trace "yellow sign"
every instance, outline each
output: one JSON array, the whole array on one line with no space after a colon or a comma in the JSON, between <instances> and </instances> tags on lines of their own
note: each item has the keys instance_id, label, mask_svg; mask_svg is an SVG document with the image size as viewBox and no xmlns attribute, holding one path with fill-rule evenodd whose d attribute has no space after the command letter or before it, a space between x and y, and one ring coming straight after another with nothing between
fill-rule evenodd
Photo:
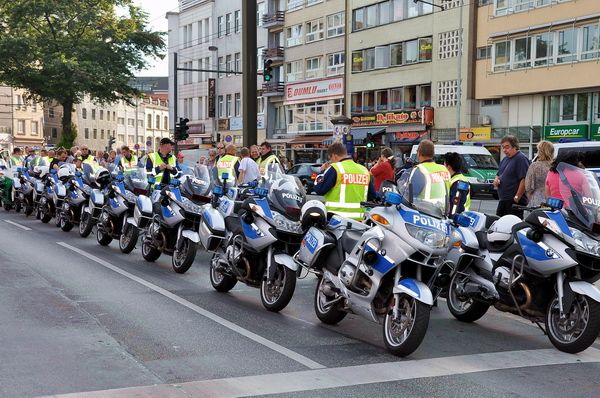
<instances>
[{"instance_id":1,"label":"yellow sign","mask_svg":"<svg viewBox=\"0 0 600 398\"><path fill-rule=\"evenodd\" d=\"M475 128L461 129L460 132L460 141L487 141L491 140L491 127L473 127Z\"/></svg>"}]
</instances>

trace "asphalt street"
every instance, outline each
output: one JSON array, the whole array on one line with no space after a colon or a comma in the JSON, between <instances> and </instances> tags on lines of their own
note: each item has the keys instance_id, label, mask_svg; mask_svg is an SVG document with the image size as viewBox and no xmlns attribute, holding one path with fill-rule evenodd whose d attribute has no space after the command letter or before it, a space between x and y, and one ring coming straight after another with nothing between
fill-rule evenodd
<instances>
[{"instance_id":1,"label":"asphalt street","mask_svg":"<svg viewBox=\"0 0 600 398\"><path fill-rule=\"evenodd\" d=\"M0 397L70 396L93 397L213 397L255 396L330 397L508 397L597 397L600 386L600 341L581 354L571 355L556 351L538 328L511 315L492 310L477 323L467 324L454 320L443 301L433 309L427 335L417 351L403 360L388 354L383 343L381 326L351 315L334 327L321 324L313 313L314 277L299 280L296 293L289 306L279 314L269 313L261 305L258 290L239 284L228 294L214 292L208 278L208 254L199 252L193 267L184 276L172 272L170 257L163 256L155 263L144 262L139 247L127 256L119 251L117 242L101 248L93 235L83 240L75 230L66 234L55 227L53 221L48 224L17 214L0 211ZM494 213L495 201L474 201L474 207Z\"/></svg>"}]
</instances>

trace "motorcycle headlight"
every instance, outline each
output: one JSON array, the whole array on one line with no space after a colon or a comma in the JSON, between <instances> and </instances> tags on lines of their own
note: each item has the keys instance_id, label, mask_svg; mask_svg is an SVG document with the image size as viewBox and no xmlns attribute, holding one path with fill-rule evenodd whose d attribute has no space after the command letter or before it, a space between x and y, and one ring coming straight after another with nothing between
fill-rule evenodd
<instances>
[{"instance_id":1,"label":"motorcycle headlight","mask_svg":"<svg viewBox=\"0 0 600 398\"><path fill-rule=\"evenodd\" d=\"M428 228L419 227L407 224L406 225L407 230L412 237L417 240L421 241L425 245L432 248L437 249L443 248L447 245L448 241L447 235L440 231L438 231Z\"/></svg>"},{"instance_id":2,"label":"motorcycle headlight","mask_svg":"<svg viewBox=\"0 0 600 398\"><path fill-rule=\"evenodd\" d=\"M282 215L276 212L272 211L273 219L278 229L288 232L299 234L303 232L300 221L293 221L288 219Z\"/></svg>"},{"instance_id":3,"label":"motorcycle headlight","mask_svg":"<svg viewBox=\"0 0 600 398\"><path fill-rule=\"evenodd\" d=\"M481 177L478 177L477 180L478 183L486 183L486 179Z\"/></svg>"},{"instance_id":4,"label":"motorcycle headlight","mask_svg":"<svg viewBox=\"0 0 600 398\"><path fill-rule=\"evenodd\" d=\"M573 237L576 243L580 248L582 250L596 256L600 256L600 243L596 240L591 238L582 232L574 228L570 228Z\"/></svg>"}]
</instances>

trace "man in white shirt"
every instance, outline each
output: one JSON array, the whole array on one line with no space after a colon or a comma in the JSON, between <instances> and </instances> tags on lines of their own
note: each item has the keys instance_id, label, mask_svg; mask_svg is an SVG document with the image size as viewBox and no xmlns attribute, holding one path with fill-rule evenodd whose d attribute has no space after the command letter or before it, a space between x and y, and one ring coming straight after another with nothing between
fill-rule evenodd
<instances>
[{"instance_id":1,"label":"man in white shirt","mask_svg":"<svg viewBox=\"0 0 600 398\"><path fill-rule=\"evenodd\" d=\"M240 150L241 159L238 170L239 170L238 184L245 184L258 179L260 175L258 164L250 157L250 153L249 148L245 147Z\"/></svg>"}]
</instances>

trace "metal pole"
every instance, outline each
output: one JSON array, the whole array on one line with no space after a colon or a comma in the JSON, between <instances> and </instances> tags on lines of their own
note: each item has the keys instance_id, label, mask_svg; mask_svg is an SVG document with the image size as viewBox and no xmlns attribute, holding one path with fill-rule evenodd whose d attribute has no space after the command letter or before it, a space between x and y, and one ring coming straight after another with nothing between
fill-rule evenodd
<instances>
[{"instance_id":1,"label":"metal pole","mask_svg":"<svg viewBox=\"0 0 600 398\"><path fill-rule=\"evenodd\" d=\"M257 7L257 2L253 1L242 1L242 72L243 73L242 86L243 118L243 145L248 146L253 144L257 144L257 100L257 29L256 23Z\"/></svg>"},{"instance_id":2,"label":"metal pole","mask_svg":"<svg viewBox=\"0 0 600 398\"><path fill-rule=\"evenodd\" d=\"M178 53L174 52L174 67L173 102L173 121L172 119L173 132L175 132L175 126L178 120ZM175 154L178 155L178 145L176 140L175 143Z\"/></svg>"},{"instance_id":3,"label":"metal pole","mask_svg":"<svg viewBox=\"0 0 600 398\"><path fill-rule=\"evenodd\" d=\"M218 81L220 78L220 66L218 54L218 47L215 51L215 55L217 67L217 76L215 80L215 95L216 105L215 118L214 139L215 145L218 146L217 142L219 134L219 121L220 117L219 100L218 86L219 87Z\"/></svg>"},{"instance_id":4,"label":"metal pole","mask_svg":"<svg viewBox=\"0 0 600 398\"><path fill-rule=\"evenodd\" d=\"M459 47L457 59L458 69L457 100L458 98L457 105L456 138L458 140L460 136L461 120L461 112L462 90L462 64L463 42L463 12L464 0L461 0L459 6Z\"/></svg>"}]
</instances>

